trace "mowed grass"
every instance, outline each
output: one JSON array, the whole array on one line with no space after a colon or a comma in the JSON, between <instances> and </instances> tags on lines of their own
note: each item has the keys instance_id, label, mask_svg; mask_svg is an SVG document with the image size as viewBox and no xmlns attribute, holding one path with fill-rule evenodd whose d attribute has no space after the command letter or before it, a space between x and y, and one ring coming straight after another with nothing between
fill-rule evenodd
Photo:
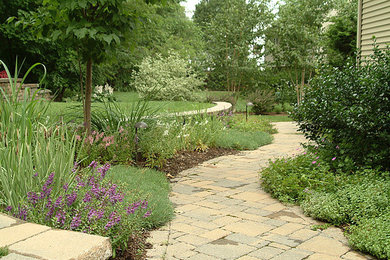
<instances>
[{"instance_id":1,"label":"mowed grass","mask_svg":"<svg viewBox=\"0 0 390 260\"><path fill-rule=\"evenodd\" d=\"M148 207L152 212L150 217L143 219L142 227L148 229L156 228L165 224L173 218L173 207L169 199L170 186L164 173L149 169L124 166L115 166L111 168L107 175L108 178L115 183L120 183L124 185L126 191L130 193L136 193L141 200L148 200ZM135 201L128 201L128 203L132 203Z\"/></svg>"},{"instance_id":2,"label":"mowed grass","mask_svg":"<svg viewBox=\"0 0 390 260\"><path fill-rule=\"evenodd\" d=\"M157 110L161 113L172 113L186 111L199 110L215 106L215 104L209 103L196 102L180 101L152 101L149 103L151 110ZM55 119L65 115L71 111L69 110L79 107L81 108L81 102L51 102L47 112L50 117ZM114 95L117 100L118 106L124 111L130 111L132 107L135 102L139 101L138 93L134 92L115 92ZM98 107L103 107L103 103L93 103L93 106Z\"/></svg>"}]
</instances>

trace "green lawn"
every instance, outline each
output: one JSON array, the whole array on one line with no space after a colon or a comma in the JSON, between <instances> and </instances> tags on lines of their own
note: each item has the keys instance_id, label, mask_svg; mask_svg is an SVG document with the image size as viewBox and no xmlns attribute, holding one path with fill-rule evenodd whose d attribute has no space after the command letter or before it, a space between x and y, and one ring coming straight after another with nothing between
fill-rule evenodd
<instances>
[{"instance_id":1,"label":"green lawn","mask_svg":"<svg viewBox=\"0 0 390 260\"><path fill-rule=\"evenodd\" d=\"M215 104L207 103L196 102L180 101L151 101L150 104L152 110L158 109L160 113L172 113L185 111L198 110L213 107ZM81 106L81 102L52 102L49 107L48 111L48 115L53 118L65 115L69 110L78 106ZM135 92L115 92L114 95L117 100L119 106L125 111L130 110L133 104L139 100L138 94ZM93 103L93 105L103 107L103 103Z\"/></svg>"}]
</instances>

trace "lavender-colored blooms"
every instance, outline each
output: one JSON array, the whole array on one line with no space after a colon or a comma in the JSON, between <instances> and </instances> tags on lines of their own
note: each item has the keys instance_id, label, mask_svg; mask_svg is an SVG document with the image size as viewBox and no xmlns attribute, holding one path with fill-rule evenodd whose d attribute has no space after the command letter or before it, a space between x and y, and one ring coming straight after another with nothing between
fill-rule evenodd
<instances>
[{"instance_id":1,"label":"lavender-colored blooms","mask_svg":"<svg viewBox=\"0 0 390 260\"><path fill-rule=\"evenodd\" d=\"M90 202L92 198L91 194L88 192L87 192L84 197L83 200L83 202Z\"/></svg>"},{"instance_id":2,"label":"lavender-colored blooms","mask_svg":"<svg viewBox=\"0 0 390 260\"><path fill-rule=\"evenodd\" d=\"M38 172L36 172L33 176L33 177L37 177L38 176Z\"/></svg>"},{"instance_id":3,"label":"lavender-colored blooms","mask_svg":"<svg viewBox=\"0 0 390 260\"><path fill-rule=\"evenodd\" d=\"M27 220L28 214L28 210L26 206L18 206L18 211L17 215L14 215L20 219L25 220Z\"/></svg>"},{"instance_id":4,"label":"lavender-colored blooms","mask_svg":"<svg viewBox=\"0 0 390 260\"><path fill-rule=\"evenodd\" d=\"M94 169L97 167L98 163L96 161L92 161L88 167Z\"/></svg>"},{"instance_id":5,"label":"lavender-colored blooms","mask_svg":"<svg viewBox=\"0 0 390 260\"><path fill-rule=\"evenodd\" d=\"M147 209L148 205L148 201L144 200L141 205L142 210L143 209Z\"/></svg>"},{"instance_id":6,"label":"lavender-colored blooms","mask_svg":"<svg viewBox=\"0 0 390 260\"><path fill-rule=\"evenodd\" d=\"M54 208L60 208L60 205L61 207L63 197L61 196L59 196L56 200L54 204Z\"/></svg>"},{"instance_id":7,"label":"lavender-colored blooms","mask_svg":"<svg viewBox=\"0 0 390 260\"><path fill-rule=\"evenodd\" d=\"M151 215L151 211L147 211L143 216L143 218L146 218L150 216Z\"/></svg>"},{"instance_id":8,"label":"lavender-colored blooms","mask_svg":"<svg viewBox=\"0 0 390 260\"><path fill-rule=\"evenodd\" d=\"M110 169L111 165L109 164L105 164L105 165L97 169L98 172L101 173L101 178L104 178L108 170Z\"/></svg>"},{"instance_id":9,"label":"lavender-colored blooms","mask_svg":"<svg viewBox=\"0 0 390 260\"><path fill-rule=\"evenodd\" d=\"M76 201L77 197L77 193L75 192L71 193L73 194L67 194L66 197L67 206L70 206Z\"/></svg>"},{"instance_id":10,"label":"lavender-colored blooms","mask_svg":"<svg viewBox=\"0 0 390 260\"><path fill-rule=\"evenodd\" d=\"M76 216L72 218L72 223L71 221L70 229L73 230L79 227L81 223L81 219L80 215L76 215Z\"/></svg>"},{"instance_id":11,"label":"lavender-colored blooms","mask_svg":"<svg viewBox=\"0 0 390 260\"><path fill-rule=\"evenodd\" d=\"M105 229L107 230L116 225L121 221L121 216L115 211L113 211L110 215L108 223L105 225Z\"/></svg>"},{"instance_id":12,"label":"lavender-colored blooms","mask_svg":"<svg viewBox=\"0 0 390 260\"><path fill-rule=\"evenodd\" d=\"M61 211L57 211L56 215L57 221L58 224L62 226L65 224L66 216L65 212Z\"/></svg>"},{"instance_id":13,"label":"lavender-colored blooms","mask_svg":"<svg viewBox=\"0 0 390 260\"><path fill-rule=\"evenodd\" d=\"M36 205L39 199L38 195L34 192L28 192L27 196L30 203L34 206Z\"/></svg>"},{"instance_id":14,"label":"lavender-colored blooms","mask_svg":"<svg viewBox=\"0 0 390 260\"><path fill-rule=\"evenodd\" d=\"M336 157L334 157L333 156L332 161L336 160Z\"/></svg>"},{"instance_id":15,"label":"lavender-colored blooms","mask_svg":"<svg viewBox=\"0 0 390 260\"><path fill-rule=\"evenodd\" d=\"M67 191L69 187L68 183L67 183L63 185L63 188L65 192Z\"/></svg>"},{"instance_id":16,"label":"lavender-colored blooms","mask_svg":"<svg viewBox=\"0 0 390 260\"><path fill-rule=\"evenodd\" d=\"M6 209L6 211L11 212L13 208L11 207L13 206L7 206Z\"/></svg>"}]
</instances>

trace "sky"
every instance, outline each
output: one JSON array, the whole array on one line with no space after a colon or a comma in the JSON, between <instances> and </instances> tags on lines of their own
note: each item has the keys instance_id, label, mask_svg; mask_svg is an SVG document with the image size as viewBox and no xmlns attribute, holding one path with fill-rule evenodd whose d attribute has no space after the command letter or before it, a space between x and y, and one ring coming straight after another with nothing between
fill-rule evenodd
<instances>
[{"instance_id":1,"label":"sky","mask_svg":"<svg viewBox=\"0 0 390 260\"><path fill-rule=\"evenodd\" d=\"M186 11L186 15L191 18L193 14L193 13L195 10L195 5L201 1L199 0L186 0L186 2L181 2L181 5L185 7Z\"/></svg>"}]
</instances>

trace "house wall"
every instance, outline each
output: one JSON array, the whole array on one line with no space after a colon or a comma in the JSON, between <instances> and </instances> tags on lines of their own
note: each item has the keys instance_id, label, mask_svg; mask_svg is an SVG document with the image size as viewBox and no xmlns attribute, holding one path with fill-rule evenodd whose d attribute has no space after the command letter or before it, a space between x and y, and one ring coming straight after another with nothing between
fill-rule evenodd
<instances>
[{"instance_id":1,"label":"house wall","mask_svg":"<svg viewBox=\"0 0 390 260\"><path fill-rule=\"evenodd\" d=\"M357 46L361 51L362 57L366 57L372 53L373 45L373 41L372 37L375 36L376 42L379 46L382 49L386 47L386 44L390 44L390 0L359 0L358 25Z\"/></svg>"}]
</instances>

